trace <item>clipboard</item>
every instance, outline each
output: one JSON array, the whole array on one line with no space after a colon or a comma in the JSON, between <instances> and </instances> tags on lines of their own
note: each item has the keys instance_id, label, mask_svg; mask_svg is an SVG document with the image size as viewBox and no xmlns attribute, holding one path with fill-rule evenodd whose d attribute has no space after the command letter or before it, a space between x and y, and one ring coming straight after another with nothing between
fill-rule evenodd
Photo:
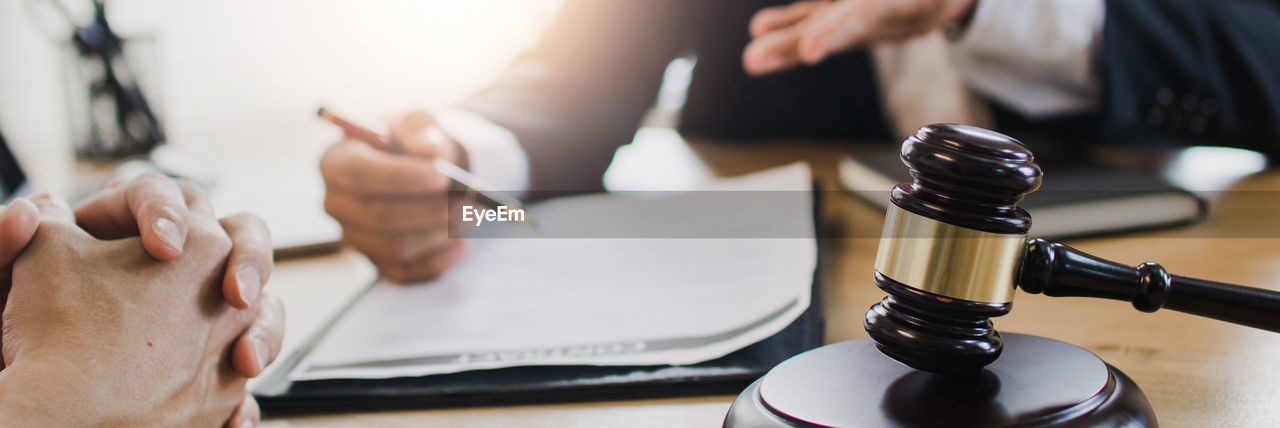
<instances>
[{"instance_id":1,"label":"clipboard","mask_svg":"<svg viewBox=\"0 0 1280 428\"><path fill-rule=\"evenodd\" d=\"M677 366L526 366L412 377L380 379L330 379L293 381L288 375L316 346L350 307L345 308L289 358L278 363L282 366L252 391L263 411L272 414L289 414L482 406L593 401L724 394L736 394L787 358L821 345L824 337L821 289L821 248L818 244L818 260L814 267L810 306L778 334L719 358L697 364ZM813 202L815 236L820 236L821 191L815 182Z\"/></svg>"}]
</instances>

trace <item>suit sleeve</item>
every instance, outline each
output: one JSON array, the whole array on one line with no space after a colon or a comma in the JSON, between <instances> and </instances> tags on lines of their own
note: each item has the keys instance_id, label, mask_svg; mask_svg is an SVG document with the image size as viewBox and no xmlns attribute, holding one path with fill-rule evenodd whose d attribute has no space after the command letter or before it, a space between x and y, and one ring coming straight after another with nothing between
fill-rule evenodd
<instances>
[{"instance_id":1,"label":"suit sleeve","mask_svg":"<svg viewBox=\"0 0 1280 428\"><path fill-rule=\"evenodd\" d=\"M1195 144L1228 145L1274 154L1280 153L1280 37L1280 3L1271 1L1227 0L1108 0L1103 35L1104 68L1101 113L1103 138L1147 145Z\"/></svg>"},{"instance_id":2,"label":"suit sleeve","mask_svg":"<svg viewBox=\"0 0 1280 428\"><path fill-rule=\"evenodd\" d=\"M537 192L562 193L594 191L602 188L601 179L617 147L630 142L644 114L654 102L666 65L683 50L691 7L678 0L570 0L565 3L552 24L536 46L516 60L492 85L463 101L458 107L477 113L514 133L529 158L530 187Z\"/></svg>"}]
</instances>

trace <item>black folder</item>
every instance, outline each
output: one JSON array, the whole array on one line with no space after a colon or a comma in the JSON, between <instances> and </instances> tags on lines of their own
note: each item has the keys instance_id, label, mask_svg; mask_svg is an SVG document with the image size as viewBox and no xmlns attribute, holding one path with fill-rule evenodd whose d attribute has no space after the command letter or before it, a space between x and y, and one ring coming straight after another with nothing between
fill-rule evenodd
<instances>
[{"instance_id":1,"label":"black folder","mask_svg":"<svg viewBox=\"0 0 1280 428\"><path fill-rule=\"evenodd\" d=\"M794 321L777 334L720 358L692 365L673 366L533 366L471 371L458 373L383 379L335 379L291 381L288 375L328 332L328 327L322 329L298 351L278 364L282 366L253 391L263 411L276 414L524 404L723 394L736 394L774 366L788 358L822 344L824 329L819 278L821 258L820 246L815 266L810 306ZM815 228L819 227L820 190L813 193ZM343 310L335 319L342 318Z\"/></svg>"},{"instance_id":2,"label":"black folder","mask_svg":"<svg viewBox=\"0 0 1280 428\"><path fill-rule=\"evenodd\" d=\"M1031 236L1049 239L1076 238L1157 229L1193 224L1205 219L1208 207L1207 201L1190 191L1180 188L1161 178L1134 170L1097 163L1086 157L1083 150L1048 141L1031 140L1044 175L1041 187L1018 204L1033 216ZM889 191L895 184L912 182L912 177L900 158L897 146L863 146L840 160L841 183L856 197L883 210L889 205Z\"/></svg>"}]
</instances>

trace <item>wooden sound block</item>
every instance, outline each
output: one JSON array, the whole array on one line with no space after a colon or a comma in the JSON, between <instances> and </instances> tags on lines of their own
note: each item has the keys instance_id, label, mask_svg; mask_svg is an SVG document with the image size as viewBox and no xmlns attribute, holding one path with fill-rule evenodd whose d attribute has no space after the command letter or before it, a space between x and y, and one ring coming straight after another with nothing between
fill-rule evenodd
<instances>
[{"instance_id":1,"label":"wooden sound block","mask_svg":"<svg viewBox=\"0 0 1280 428\"><path fill-rule=\"evenodd\" d=\"M828 345L796 356L782 363L747 388L734 402L725 420L725 427L889 427L893 426L986 427L1008 426L1049 427L1157 426L1155 416L1144 394L1132 380L1085 349L1056 340L1020 334L1004 334L1004 349L999 358L979 373L967 376L945 376L913 369L884 356L869 338Z\"/></svg>"}]
</instances>

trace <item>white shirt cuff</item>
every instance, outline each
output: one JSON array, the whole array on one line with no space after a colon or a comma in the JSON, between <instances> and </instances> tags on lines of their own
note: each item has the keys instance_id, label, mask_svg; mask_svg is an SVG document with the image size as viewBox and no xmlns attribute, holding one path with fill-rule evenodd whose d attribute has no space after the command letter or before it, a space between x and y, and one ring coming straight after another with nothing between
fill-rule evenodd
<instances>
[{"instance_id":1,"label":"white shirt cuff","mask_svg":"<svg viewBox=\"0 0 1280 428\"><path fill-rule=\"evenodd\" d=\"M500 191L519 197L528 191L530 186L529 161L527 154L513 133L473 112L457 109L446 109L435 112L435 116L442 131L466 150L471 172Z\"/></svg>"},{"instance_id":2,"label":"white shirt cuff","mask_svg":"<svg viewBox=\"0 0 1280 428\"><path fill-rule=\"evenodd\" d=\"M1103 0L980 0L968 27L961 36L950 44L950 57L957 70L975 90L1029 117L1035 118L1093 111L1097 110L1100 88L1099 66L1101 32L1105 11Z\"/></svg>"}]
</instances>

